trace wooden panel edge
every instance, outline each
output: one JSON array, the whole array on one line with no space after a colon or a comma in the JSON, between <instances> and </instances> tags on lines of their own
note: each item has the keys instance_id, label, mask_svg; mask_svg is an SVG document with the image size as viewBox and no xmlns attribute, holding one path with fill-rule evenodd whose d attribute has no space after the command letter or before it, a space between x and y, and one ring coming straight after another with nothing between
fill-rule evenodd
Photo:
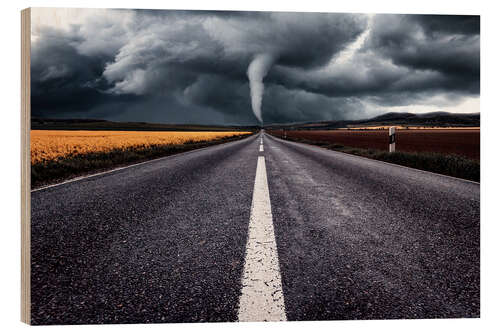
<instances>
[{"instance_id":1,"label":"wooden panel edge","mask_svg":"<svg viewBox=\"0 0 500 333\"><path fill-rule=\"evenodd\" d=\"M30 88L30 59L31 37L31 9L28 8L21 11L21 321L27 324L31 324L31 223L31 207L30 162L30 101L31 97Z\"/></svg>"}]
</instances>

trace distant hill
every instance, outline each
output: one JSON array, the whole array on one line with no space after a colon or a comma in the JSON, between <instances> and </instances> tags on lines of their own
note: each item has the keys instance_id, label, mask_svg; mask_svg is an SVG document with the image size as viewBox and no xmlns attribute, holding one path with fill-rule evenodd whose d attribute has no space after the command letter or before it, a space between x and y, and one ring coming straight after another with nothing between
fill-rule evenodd
<instances>
[{"instance_id":1,"label":"distant hill","mask_svg":"<svg viewBox=\"0 0 500 333\"><path fill-rule=\"evenodd\" d=\"M234 126L200 125L164 124L140 122L119 122L96 119L59 119L37 118L31 118L31 129L36 130L110 130L133 131L226 131L237 130L254 131L258 130L258 126Z\"/></svg>"},{"instance_id":2,"label":"distant hill","mask_svg":"<svg viewBox=\"0 0 500 333\"><path fill-rule=\"evenodd\" d=\"M423 114L390 112L369 119L355 120L329 121L280 124L274 124L263 126L267 129L279 129L283 128L292 129L332 129L350 127L359 127L397 125L404 126L441 127L480 127L480 113L474 113L465 114L457 113L452 113L437 111ZM141 131L219 131L242 130L254 131L259 130L260 126L214 125L166 124L139 122L119 122L96 119L63 119L31 118L31 129L56 130L108 130Z\"/></svg>"},{"instance_id":3,"label":"distant hill","mask_svg":"<svg viewBox=\"0 0 500 333\"><path fill-rule=\"evenodd\" d=\"M326 121L320 122L297 123L284 125L275 124L264 127L271 129L283 128L294 129L331 129L351 127L386 126L390 125L411 126L434 127L480 127L480 113L469 113L467 114L438 111L434 112L420 114L412 113L402 113L392 112L383 114L372 118L359 120Z\"/></svg>"}]
</instances>

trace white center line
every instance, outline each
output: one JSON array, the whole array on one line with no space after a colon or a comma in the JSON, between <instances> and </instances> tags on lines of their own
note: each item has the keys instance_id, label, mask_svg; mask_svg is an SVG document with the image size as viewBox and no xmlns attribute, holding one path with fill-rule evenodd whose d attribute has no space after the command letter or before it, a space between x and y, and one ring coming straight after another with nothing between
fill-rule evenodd
<instances>
[{"instance_id":1,"label":"white center line","mask_svg":"<svg viewBox=\"0 0 500 333\"><path fill-rule=\"evenodd\" d=\"M259 152L263 152L264 151L262 143L259 148Z\"/></svg>"},{"instance_id":2,"label":"white center line","mask_svg":"<svg viewBox=\"0 0 500 333\"><path fill-rule=\"evenodd\" d=\"M242 283L242 293L240 299L238 317L239 321L287 321L286 315L276 243L273 224L264 156L259 156L257 166L249 226L249 230Z\"/></svg>"}]
</instances>

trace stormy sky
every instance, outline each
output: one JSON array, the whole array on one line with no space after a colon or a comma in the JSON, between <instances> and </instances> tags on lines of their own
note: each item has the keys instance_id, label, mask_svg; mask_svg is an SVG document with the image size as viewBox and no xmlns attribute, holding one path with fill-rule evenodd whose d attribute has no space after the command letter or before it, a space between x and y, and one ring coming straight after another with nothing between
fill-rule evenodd
<instances>
[{"instance_id":1,"label":"stormy sky","mask_svg":"<svg viewBox=\"0 0 500 333\"><path fill-rule=\"evenodd\" d=\"M478 16L325 14L313 13L114 10L92 9L33 9L32 16L31 77L32 83L32 116L48 118L84 118L172 123L242 124L274 123L368 118L386 112L428 112L442 110L452 112L479 112L480 74L480 21Z\"/></svg>"}]
</instances>

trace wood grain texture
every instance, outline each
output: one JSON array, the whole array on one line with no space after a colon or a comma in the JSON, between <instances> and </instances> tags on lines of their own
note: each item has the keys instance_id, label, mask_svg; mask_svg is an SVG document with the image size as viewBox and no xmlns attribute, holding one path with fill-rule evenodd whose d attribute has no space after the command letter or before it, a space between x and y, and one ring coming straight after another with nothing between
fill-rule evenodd
<instances>
[{"instance_id":1,"label":"wood grain texture","mask_svg":"<svg viewBox=\"0 0 500 333\"><path fill-rule=\"evenodd\" d=\"M30 185L30 78L30 57L31 35L31 9L29 8L21 11L21 197L21 298L21 321L30 325L31 320L30 281L31 274L30 259L31 228L30 217L31 204Z\"/></svg>"}]
</instances>

